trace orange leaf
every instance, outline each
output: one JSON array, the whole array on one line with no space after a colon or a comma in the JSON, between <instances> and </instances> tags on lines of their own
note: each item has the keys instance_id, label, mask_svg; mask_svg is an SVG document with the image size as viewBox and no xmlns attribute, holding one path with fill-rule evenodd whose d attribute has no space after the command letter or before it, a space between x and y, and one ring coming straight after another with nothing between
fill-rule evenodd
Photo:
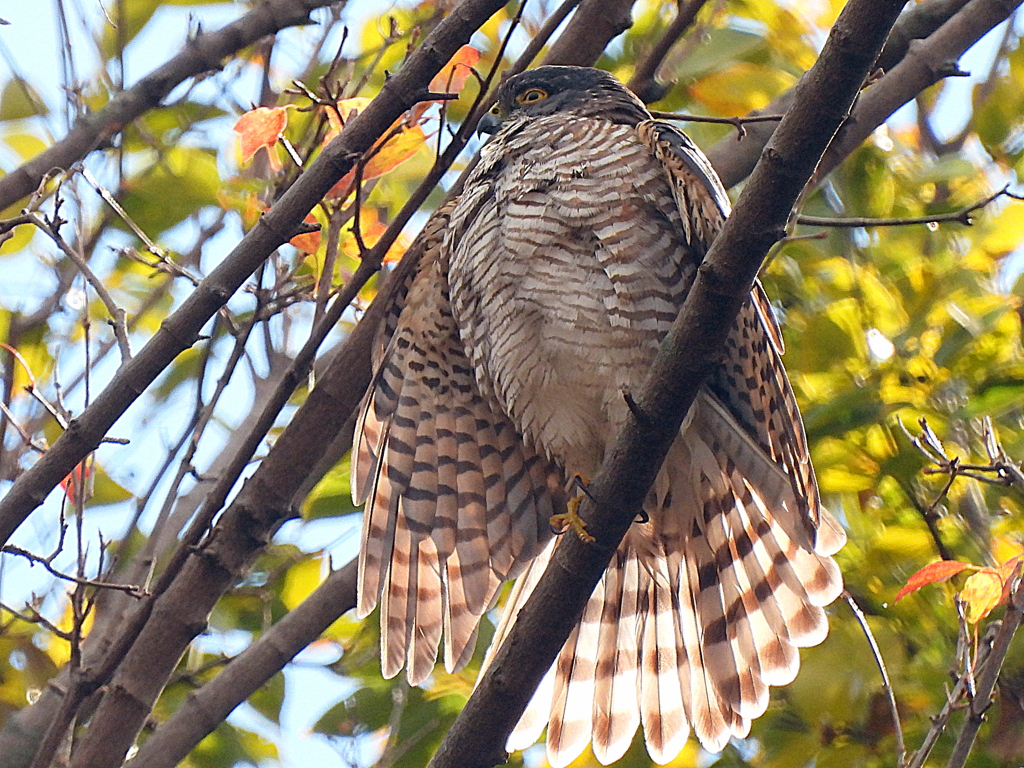
<instances>
[{"instance_id":1,"label":"orange leaf","mask_svg":"<svg viewBox=\"0 0 1024 768\"><path fill-rule=\"evenodd\" d=\"M1002 602L1003 594L1003 578L998 571L992 568L981 568L967 579L959 595L965 606L965 618L970 624L975 624L982 620L996 607Z\"/></svg>"},{"instance_id":2,"label":"orange leaf","mask_svg":"<svg viewBox=\"0 0 1024 768\"><path fill-rule=\"evenodd\" d=\"M321 229L315 231L297 235L288 241L299 250L306 254L311 254L317 251L321 242ZM304 219L304 222L314 224L319 223L313 213L308 213Z\"/></svg>"},{"instance_id":3,"label":"orange leaf","mask_svg":"<svg viewBox=\"0 0 1024 768\"><path fill-rule=\"evenodd\" d=\"M926 585L946 580L966 569L976 569L976 566L958 561L943 560L929 564L921 569L909 578L906 584L896 595L894 602L898 602L904 596L918 590Z\"/></svg>"},{"instance_id":4,"label":"orange leaf","mask_svg":"<svg viewBox=\"0 0 1024 768\"><path fill-rule=\"evenodd\" d=\"M460 93L471 74L471 68L478 63L482 53L471 45L463 45L452 58L438 73L431 81L429 85L429 90L436 93Z\"/></svg>"},{"instance_id":5,"label":"orange leaf","mask_svg":"<svg viewBox=\"0 0 1024 768\"><path fill-rule=\"evenodd\" d=\"M329 107L326 111L330 127L324 141L324 145L339 134L350 119L361 113L373 99L365 97L354 97L337 102L336 109Z\"/></svg>"},{"instance_id":6,"label":"orange leaf","mask_svg":"<svg viewBox=\"0 0 1024 768\"><path fill-rule=\"evenodd\" d=\"M426 134L418 124L402 129L399 133L388 140L386 144L373 154L363 167L362 181L365 182L383 175L412 157L426 141ZM330 199L342 199L352 192L357 169L353 168L330 190L327 196Z\"/></svg>"},{"instance_id":7,"label":"orange leaf","mask_svg":"<svg viewBox=\"0 0 1024 768\"><path fill-rule=\"evenodd\" d=\"M282 134L287 124L287 108L283 107L268 108L260 107L243 114L235 124L234 131L240 135L242 162L249 162L261 146L271 150ZM277 158L270 152L272 165Z\"/></svg>"},{"instance_id":8,"label":"orange leaf","mask_svg":"<svg viewBox=\"0 0 1024 768\"><path fill-rule=\"evenodd\" d=\"M426 141L426 136L419 124L405 129L387 141L385 145L368 160L364 167L363 174L364 181L376 178L393 169L413 156Z\"/></svg>"},{"instance_id":9,"label":"orange leaf","mask_svg":"<svg viewBox=\"0 0 1024 768\"><path fill-rule=\"evenodd\" d=\"M429 85L429 91L436 93L460 93L471 74L471 68L478 63L481 57L481 52L470 45L464 45L456 53L448 63L434 76ZM411 122L418 122L426 110L434 101L417 103L411 110Z\"/></svg>"},{"instance_id":10,"label":"orange leaf","mask_svg":"<svg viewBox=\"0 0 1024 768\"><path fill-rule=\"evenodd\" d=\"M367 247L373 247L387 229L386 225L380 221L376 210L371 207L362 209L360 217L360 229L362 240ZM343 229L340 241L340 247L345 256L351 259L358 259L360 255L359 246L349 225ZM395 263L402 257L409 243L407 238L400 234L393 243L384 257L384 263Z\"/></svg>"}]
</instances>

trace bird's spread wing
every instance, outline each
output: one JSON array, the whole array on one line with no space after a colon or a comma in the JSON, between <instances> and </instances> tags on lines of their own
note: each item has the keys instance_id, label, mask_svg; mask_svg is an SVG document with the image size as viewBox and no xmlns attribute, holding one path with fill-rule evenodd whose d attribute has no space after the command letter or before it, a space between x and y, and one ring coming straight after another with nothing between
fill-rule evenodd
<instances>
[{"instance_id":1,"label":"bird's spread wing","mask_svg":"<svg viewBox=\"0 0 1024 768\"><path fill-rule=\"evenodd\" d=\"M841 590L841 576L830 556L841 547L846 535L820 503L797 404L781 361L782 339L763 290L756 284L729 335L720 365L698 397L684 427L668 455L645 507L652 522L632 527L586 607L580 624L573 632L509 742L509 749L532 744L546 722L549 759L553 766L567 766L591 740L598 760L607 765L623 755L638 724L643 726L649 753L658 762L668 762L679 752L691 730L709 751L720 751L731 736L746 736L751 720L765 711L768 686L789 683L799 668L798 648L820 643L828 628L823 609ZM686 136L663 124L650 120L637 127L639 137L666 171L686 242L699 254L706 252L729 212L728 197L707 161ZM551 552L550 546L517 583L491 649L496 648L534 587Z\"/></svg>"},{"instance_id":2,"label":"bird's spread wing","mask_svg":"<svg viewBox=\"0 0 1024 768\"><path fill-rule=\"evenodd\" d=\"M446 667L456 669L472 655L479 617L490 607L501 582L517 575L551 535L546 521L556 512L552 499L561 491L561 475L542 457L530 451L507 418L480 395L450 310L442 244L446 220L444 211L428 225L426 252L404 298L404 311L386 315L379 363L362 411L353 452L353 495L357 504L366 501L359 566L358 613L363 617L381 602L382 662L385 677L392 677L407 663L410 682L421 682L432 669L443 627Z\"/></svg>"},{"instance_id":3,"label":"bird's spread wing","mask_svg":"<svg viewBox=\"0 0 1024 768\"><path fill-rule=\"evenodd\" d=\"M734 457L748 460L741 468L749 483L763 477L767 492L777 481L780 471L788 477L804 534L790 532L803 545L828 556L845 544L845 535L836 521L820 507L816 482L797 402L782 362L783 339L769 301L759 281L755 284L728 336L721 363L711 375L704 398L705 426L716 425L726 451L739 451ZM675 198L689 241L706 252L731 210L726 192L706 157L686 135L654 119L638 125L638 134L669 173ZM767 498L782 499L768 491Z\"/></svg>"}]
</instances>

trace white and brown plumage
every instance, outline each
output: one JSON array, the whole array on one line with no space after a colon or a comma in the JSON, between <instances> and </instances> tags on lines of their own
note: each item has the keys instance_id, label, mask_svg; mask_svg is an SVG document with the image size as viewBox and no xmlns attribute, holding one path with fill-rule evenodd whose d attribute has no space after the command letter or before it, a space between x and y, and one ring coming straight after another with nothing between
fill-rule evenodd
<instances>
[{"instance_id":1,"label":"white and brown plumage","mask_svg":"<svg viewBox=\"0 0 1024 768\"><path fill-rule=\"evenodd\" d=\"M692 282L698 264L728 213L728 197L707 161L685 135L652 119L642 104L606 72L574 67L541 67L508 80L499 93L500 126L459 198L428 224L426 253L406 292L391 307L376 350L376 370L354 448L353 488L357 503L367 499L359 573L359 614L365 615L381 602L383 674L393 676L405 665L414 684L429 675L443 634L445 665L454 670L471 656L480 617L492 605L503 581L519 576L495 640L503 638L556 547L548 519L564 510L576 476L592 477L628 412L622 390L637 389ZM789 683L798 671L797 648L820 643L828 629L823 607L839 594L842 580L831 557L846 540L841 528L820 505L799 414L781 360L781 339L760 286L755 287L731 333L720 365L694 404L644 506L648 521L632 526L557 660L510 740L510 749L532 744L547 724L549 758L555 766L568 764L591 741L602 764L619 759L642 724L650 756L663 763L678 754L691 730L708 750L718 751L767 707L767 686Z\"/></svg>"}]
</instances>

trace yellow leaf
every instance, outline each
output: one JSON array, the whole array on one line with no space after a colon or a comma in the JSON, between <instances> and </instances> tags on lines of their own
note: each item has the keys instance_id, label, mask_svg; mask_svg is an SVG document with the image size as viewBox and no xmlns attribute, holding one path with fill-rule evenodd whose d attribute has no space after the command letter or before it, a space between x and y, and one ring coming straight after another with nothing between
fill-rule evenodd
<instances>
[{"instance_id":1,"label":"yellow leaf","mask_svg":"<svg viewBox=\"0 0 1024 768\"><path fill-rule=\"evenodd\" d=\"M293 609L309 596L323 581L321 560L315 557L295 563L287 572L281 595L282 601L289 610Z\"/></svg>"},{"instance_id":2,"label":"yellow leaf","mask_svg":"<svg viewBox=\"0 0 1024 768\"><path fill-rule=\"evenodd\" d=\"M995 569L985 568L968 577L959 595L965 606L965 618L970 624L975 624L983 619L996 607L1001 603L1003 594L1003 578Z\"/></svg>"},{"instance_id":3,"label":"yellow leaf","mask_svg":"<svg viewBox=\"0 0 1024 768\"><path fill-rule=\"evenodd\" d=\"M745 62L738 62L727 68L710 73L689 87L690 96L702 104L713 114L728 115L743 115L753 110L765 108L776 96L794 83L793 76L773 67Z\"/></svg>"}]
</instances>

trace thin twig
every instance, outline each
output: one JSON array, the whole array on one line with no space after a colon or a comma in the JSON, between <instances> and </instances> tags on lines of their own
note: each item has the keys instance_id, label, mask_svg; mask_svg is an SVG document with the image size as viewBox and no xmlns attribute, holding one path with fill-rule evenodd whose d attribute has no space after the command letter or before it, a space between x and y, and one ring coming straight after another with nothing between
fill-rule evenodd
<instances>
[{"instance_id":1,"label":"thin twig","mask_svg":"<svg viewBox=\"0 0 1024 768\"><path fill-rule=\"evenodd\" d=\"M743 125L748 124L780 121L784 115L780 114L753 115L742 117L737 116L729 117L719 117L660 111L651 111L651 115L657 119L718 124L725 124L733 126L737 132L737 139L741 139L747 134Z\"/></svg>"},{"instance_id":2,"label":"thin twig","mask_svg":"<svg viewBox=\"0 0 1024 768\"><path fill-rule=\"evenodd\" d=\"M986 712L989 707L999 673L1014 635L1019 626L1024 615L1024 581L1019 578L1020 565L1015 576L1018 582L1013 591L1012 597L993 643L991 651L983 664L977 666L976 691L967 710L967 716L948 763L948 768L962 768L973 746Z\"/></svg>"},{"instance_id":3,"label":"thin twig","mask_svg":"<svg viewBox=\"0 0 1024 768\"><path fill-rule=\"evenodd\" d=\"M4 554L9 554L25 558L31 563L41 565L52 575L62 580L74 583L78 585L120 591L135 597L143 597L148 593L142 588L134 585L113 583L100 580L95 580L64 573L52 566L51 558L45 558L34 554L17 546L8 544L0 550Z\"/></svg>"},{"instance_id":4,"label":"thin twig","mask_svg":"<svg viewBox=\"0 0 1024 768\"><path fill-rule=\"evenodd\" d=\"M645 58L639 62L633 76L627 86L647 104L664 97L668 88L657 80L658 72L673 47L692 25L698 13L708 0L677 0L677 14Z\"/></svg>"},{"instance_id":5,"label":"thin twig","mask_svg":"<svg viewBox=\"0 0 1024 768\"><path fill-rule=\"evenodd\" d=\"M893 689L880 649L864 614L851 594L844 588L842 596L851 609L867 640L881 674L883 687L888 701L895 731L897 752L899 759L898 766L905 764L906 752L902 726Z\"/></svg>"},{"instance_id":6,"label":"thin twig","mask_svg":"<svg viewBox=\"0 0 1024 768\"><path fill-rule=\"evenodd\" d=\"M61 630L45 618L34 608L30 606L31 614L24 614L0 602L0 610L6 611L15 617L27 623L41 625L48 631L60 638L67 641L71 639L69 634Z\"/></svg>"},{"instance_id":7,"label":"thin twig","mask_svg":"<svg viewBox=\"0 0 1024 768\"><path fill-rule=\"evenodd\" d=\"M111 318L110 324L121 353L122 365L132 358L127 332L125 311L115 303L103 283L91 269L83 256L68 244L60 234L59 230L61 221L55 212L53 220L48 220L37 213L29 213L28 218L36 227L48 235L58 247L77 267L105 306Z\"/></svg>"},{"instance_id":8,"label":"thin twig","mask_svg":"<svg viewBox=\"0 0 1024 768\"><path fill-rule=\"evenodd\" d=\"M797 224L842 228L859 228L889 226L928 225L949 222L959 223L965 226L971 226L973 222L971 214L985 207L1000 197L1005 196L1015 200L1024 200L1024 196L1010 192L1008 185L997 192L973 204L956 211L928 216L884 218L858 217L843 217L839 218L799 215L795 217Z\"/></svg>"}]
</instances>

